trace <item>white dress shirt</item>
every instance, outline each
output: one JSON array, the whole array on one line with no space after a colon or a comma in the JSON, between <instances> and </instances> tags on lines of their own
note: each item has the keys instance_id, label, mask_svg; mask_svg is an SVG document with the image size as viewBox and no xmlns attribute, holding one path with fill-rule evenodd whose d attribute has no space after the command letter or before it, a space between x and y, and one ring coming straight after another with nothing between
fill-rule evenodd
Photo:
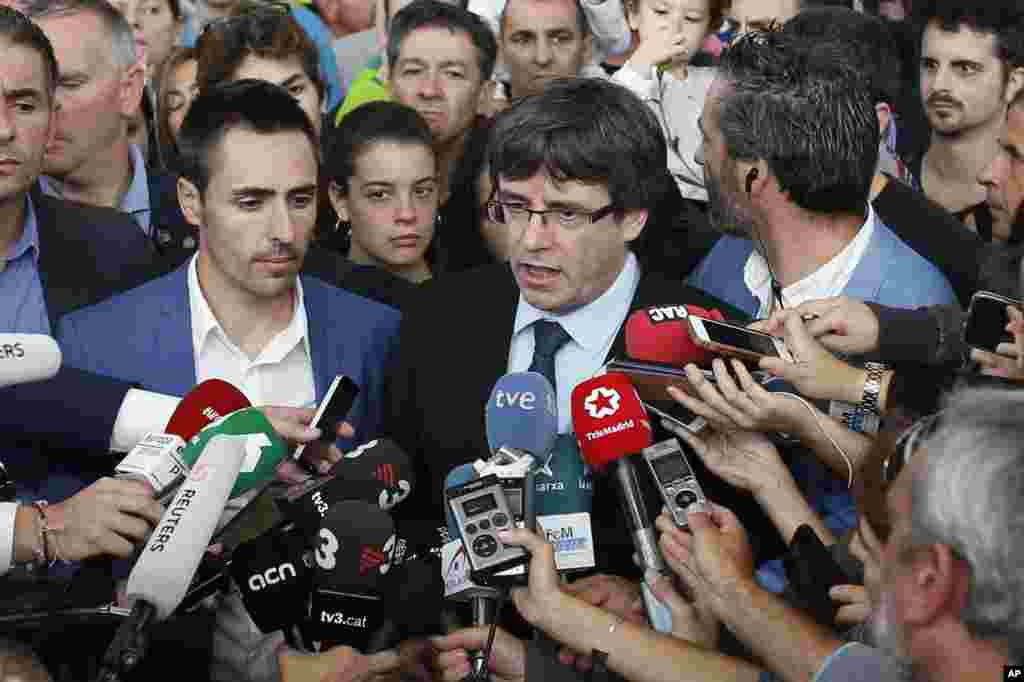
<instances>
[{"instance_id":1,"label":"white dress shirt","mask_svg":"<svg viewBox=\"0 0 1024 682\"><path fill-rule=\"evenodd\" d=\"M641 274L635 255L629 251L624 267L612 285L593 302L570 312L559 315L535 308L520 294L509 353L508 372L526 372L534 359L534 333L531 325L538 320L545 319L559 323L572 338L555 356L555 370L559 433L572 433L571 406L571 394L576 385L598 373L605 363L605 359L621 326L627 317Z\"/></svg>"},{"instance_id":2,"label":"white dress shirt","mask_svg":"<svg viewBox=\"0 0 1024 682\"><path fill-rule=\"evenodd\" d=\"M782 290L783 303L787 308L796 307L807 301L839 296L848 284L854 271L864 256L874 231L877 218L869 202L867 219L853 240L829 261L812 273ZM767 262L756 247L747 260L744 270L744 280L748 288L760 303L758 318L765 318L770 314L775 304L771 288L771 277Z\"/></svg>"}]
</instances>

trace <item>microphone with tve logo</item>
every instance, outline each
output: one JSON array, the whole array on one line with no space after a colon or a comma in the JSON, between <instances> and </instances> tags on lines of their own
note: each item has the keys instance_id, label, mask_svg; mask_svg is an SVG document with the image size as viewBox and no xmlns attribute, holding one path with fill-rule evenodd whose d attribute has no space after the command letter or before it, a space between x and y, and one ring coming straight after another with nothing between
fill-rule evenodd
<instances>
[{"instance_id":1,"label":"microphone with tve logo","mask_svg":"<svg viewBox=\"0 0 1024 682\"><path fill-rule=\"evenodd\" d=\"M251 405L244 394L228 382L212 378L199 384L184 396L172 415L163 433L148 433L115 468L115 473L118 478L140 481L148 485L156 497L160 498L181 481L189 469L181 455L186 443L205 427L224 416Z\"/></svg>"},{"instance_id":2,"label":"microphone with tve logo","mask_svg":"<svg viewBox=\"0 0 1024 682\"><path fill-rule=\"evenodd\" d=\"M181 602L204 553L229 496L245 457L245 443L242 437L220 436L209 441L148 540L139 559L129 575L126 590L126 598L134 601L131 617L122 624L103 661L107 674L100 679L117 679L118 674L136 666L142 654L142 632L150 621L168 618Z\"/></svg>"},{"instance_id":3,"label":"microphone with tve logo","mask_svg":"<svg viewBox=\"0 0 1024 682\"><path fill-rule=\"evenodd\" d=\"M571 405L574 430L584 459L598 471L611 467L617 482L623 510L633 538L635 549L645 568L664 573L667 569L659 550L647 510L639 488L635 469L630 457L652 444L652 428L636 390L625 376L617 373L608 373L581 383L573 389ZM654 595L645 581L641 585L647 614L653 627L660 632L667 633L672 631L671 613Z\"/></svg>"},{"instance_id":4,"label":"microphone with tve logo","mask_svg":"<svg viewBox=\"0 0 1024 682\"><path fill-rule=\"evenodd\" d=\"M303 629L316 650L322 651L342 643L364 652L368 650L376 632L388 619L385 606L386 577L391 568L392 556L398 541L392 519L376 505L358 501L344 501L333 505L324 518L314 544L313 588L310 600L309 618Z\"/></svg>"},{"instance_id":5,"label":"microphone with tve logo","mask_svg":"<svg viewBox=\"0 0 1024 682\"><path fill-rule=\"evenodd\" d=\"M62 354L56 341L48 335L38 334L0 333L0 388L52 378L60 369L62 362Z\"/></svg>"}]
</instances>

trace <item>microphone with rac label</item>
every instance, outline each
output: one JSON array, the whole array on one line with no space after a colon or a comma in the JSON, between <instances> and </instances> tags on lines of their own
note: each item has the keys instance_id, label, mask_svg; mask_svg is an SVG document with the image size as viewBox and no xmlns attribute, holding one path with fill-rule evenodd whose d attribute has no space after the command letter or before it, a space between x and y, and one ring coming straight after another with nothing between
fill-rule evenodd
<instances>
[{"instance_id":1,"label":"microphone with rac label","mask_svg":"<svg viewBox=\"0 0 1024 682\"><path fill-rule=\"evenodd\" d=\"M667 569L657 545L657 541L644 503L631 457L652 444L652 427L636 390L623 374L608 373L580 383L572 392L572 416L575 433L584 459L597 470L611 468L616 480L624 513L632 535L635 549L645 569L664 573ZM672 631L671 614L665 605L659 602L645 581L641 587L647 614L653 627L660 632L668 633Z\"/></svg>"},{"instance_id":2,"label":"microphone with rac label","mask_svg":"<svg viewBox=\"0 0 1024 682\"><path fill-rule=\"evenodd\" d=\"M0 388L21 384L45 380L53 377L62 366L62 353L55 339L50 336L41 334L0 333Z\"/></svg>"}]
</instances>

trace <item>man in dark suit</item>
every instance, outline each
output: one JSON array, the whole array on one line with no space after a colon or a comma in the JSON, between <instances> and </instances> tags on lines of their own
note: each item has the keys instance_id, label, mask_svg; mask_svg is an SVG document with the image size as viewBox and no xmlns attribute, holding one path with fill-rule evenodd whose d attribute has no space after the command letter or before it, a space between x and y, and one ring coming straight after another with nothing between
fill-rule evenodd
<instances>
[{"instance_id":1,"label":"man in dark suit","mask_svg":"<svg viewBox=\"0 0 1024 682\"><path fill-rule=\"evenodd\" d=\"M641 101L619 85L593 79L569 79L550 83L543 93L517 102L497 119L487 157L496 189L488 217L509 229L510 262L444 278L427 286L404 314L398 362L391 388L390 433L420 466L414 498L395 510L398 516L441 519L445 477L454 467L488 455L482 413L494 384L505 372L531 370L549 374L557 394L560 435L548 467L554 482L542 475L540 482L575 489L591 475L581 463L570 420L570 391L624 349L623 324L632 309L654 304L689 303L735 315L735 311L711 297L680 284L678 278L648 269L652 249L657 249L659 235L645 234L649 213L673 182L666 171L666 147L657 121ZM610 482L593 478L592 521L597 571L636 576L631 560L632 547ZM597 576L582 584L613 581L627 605L640 596L637 583Z\"/></svg>"}]
</instances>

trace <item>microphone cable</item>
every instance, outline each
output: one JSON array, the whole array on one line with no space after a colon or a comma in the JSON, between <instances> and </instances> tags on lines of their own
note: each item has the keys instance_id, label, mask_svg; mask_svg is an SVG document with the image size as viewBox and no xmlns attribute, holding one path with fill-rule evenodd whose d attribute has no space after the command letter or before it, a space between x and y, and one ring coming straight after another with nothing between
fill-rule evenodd
<instances>
[{"instance_id":1,"label":"microphone cable","mask_svg":"<svg viewBox=\"0 0 1024 682\"><path fill-rule=\"evenodd\" d=\"M510 592L509 587L503 587L498 590L499 594L495 611L495 616L490 625L487 641L484 648L477 655L477 660L482 660L482 664L478 666L474 671L473 669L465 682L487 682L488 678L488 665L490 658L496 633L498 619L504 607Z\"/></svg>"}]
</instances>

